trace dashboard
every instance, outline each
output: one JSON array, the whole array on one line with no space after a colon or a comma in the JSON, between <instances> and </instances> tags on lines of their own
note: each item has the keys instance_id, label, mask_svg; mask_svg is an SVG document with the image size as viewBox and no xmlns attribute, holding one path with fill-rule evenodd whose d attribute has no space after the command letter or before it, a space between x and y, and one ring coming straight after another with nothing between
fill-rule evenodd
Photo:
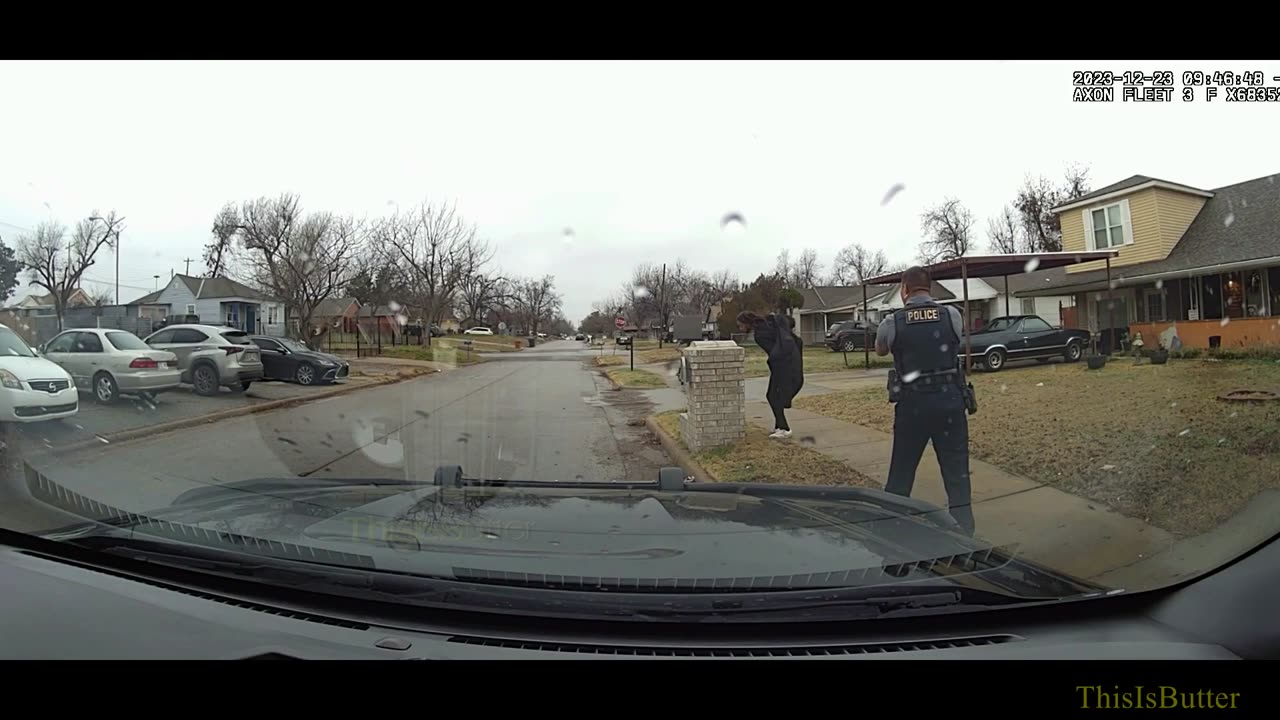
<instances>
[{"instance_id":1,"label":"dashboard","mask_svg":"<svg viewBox=\"0 0 1280 720\"><path fill-rule=\"evenodd\" d=\"M1280 626L1273 613L1280 599L1280 551L1273 542L1213 574L1171 590L1095 599L1045 608L1002 610L908 619L839 623L663 628L633 623L548 622L418 609L390 612L363 604L358 607L264 596L235 589L140 575L134 571L100 567L15 544L0 547L0 659L374 659L397 660L494 659L774 658L849 660L872 659L1256 659L1280 657Z\"/></svg>"}]
</instances>

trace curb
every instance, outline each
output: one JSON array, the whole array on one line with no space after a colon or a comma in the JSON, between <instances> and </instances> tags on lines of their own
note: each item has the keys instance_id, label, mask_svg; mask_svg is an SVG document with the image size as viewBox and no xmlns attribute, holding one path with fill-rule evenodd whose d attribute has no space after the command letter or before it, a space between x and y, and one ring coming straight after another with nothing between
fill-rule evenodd
<instances>
[{"instance_id":1,"label":"curb","mask_svg":"<svg viewBox=\"0 0 1280 720\"><path fill-rule=\"evenodd\" d=\"M692 476L699 482L716 482L683 446L680 442L666 433L656 422L653 416L646 418L645 423L647 428L656 435L661 445L673 462L680 466L687 474Z\"/></svg>"},{"instance_id":2,"label":"curb","mask_svg":"<svg viewBox=\"0 0 1280 720\"><path fill-rule=\"evenodd\" d=\"M58 452L74 452L91 447L99 447L103 439L112 444L122 443L142 437L148 437L237 417L295 406L318 400L344 395L366 389L409 381L432 373L409 374L352 386L345 386L319 394L280 399L251 405L232 408L204 415L176 420L170 422L129 429L70 444L57 448Z\"/></svg>"}]
</instances>

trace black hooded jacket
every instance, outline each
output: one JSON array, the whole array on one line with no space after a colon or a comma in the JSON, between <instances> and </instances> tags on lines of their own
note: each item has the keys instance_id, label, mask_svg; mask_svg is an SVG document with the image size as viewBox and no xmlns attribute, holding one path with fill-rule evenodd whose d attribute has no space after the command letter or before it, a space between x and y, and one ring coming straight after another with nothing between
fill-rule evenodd
<instances>
[{"instance_id":1,"label":"black hooded jacket","mask_svg":"<svg viewBox=\"0 0 1280 720\"><path fill-rule=\"evenodd\" d=\"M772 404L787 408L803 386L803 340L792 331L787 316L771 313L753 327L755 342L767 353L770 372L766 398Z\"/></svg>"}]
</instances>

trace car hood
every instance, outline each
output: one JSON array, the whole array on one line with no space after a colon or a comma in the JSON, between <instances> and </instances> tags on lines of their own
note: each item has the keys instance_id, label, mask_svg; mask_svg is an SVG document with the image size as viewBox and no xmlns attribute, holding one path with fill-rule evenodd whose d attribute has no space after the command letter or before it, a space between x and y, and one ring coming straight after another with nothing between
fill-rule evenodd
<instances>
[{"instance_id":1,"label":"car hood","mask_svg":"<svg viewBox=\"0 0 1280 720\"><path fill-rule=\"evenodd\" d=\"M346 363L346 361L334 355L316 351L292 351L291 355L297 359L317 361L318 360L324 360L338 364Z\"/></svg>"},{"instance_id":2,"label":"car hood","mask_svg":"<svg viewBox=\"0 0 1280 720\"><path fill-rule=\"evenodd\" d=\"M404 482L378 483L300 478L243 482L189 491L167 508L140 515L120 513L129 520L123 531L143 533L169 532L178 540L266 547L293 559L326 556L341 564L463 580L545 582L545 578L588 578L624 589L644 586L753 588L869 586L923 580L996 585L1024 596L1065 597L1099 588L1019 560L1014 551L997 548L956 533L954 523L917 511L932 506L872 490L837 498L823 493L735 492L624 487L509 486L449 487Z\"/></svg>"},{"instance_id":3,"label":"car hood","mask_svg":"<svg viewBox=\"0 0 1280 720\"><path fill-rule=\"evenodd\" d=\"M23 381L37 379L70 379L68 373L59 366L51 361L41 357L30 357L9 356L0 358L0 368L11 372Z\"/></svg>"}]
</instances>

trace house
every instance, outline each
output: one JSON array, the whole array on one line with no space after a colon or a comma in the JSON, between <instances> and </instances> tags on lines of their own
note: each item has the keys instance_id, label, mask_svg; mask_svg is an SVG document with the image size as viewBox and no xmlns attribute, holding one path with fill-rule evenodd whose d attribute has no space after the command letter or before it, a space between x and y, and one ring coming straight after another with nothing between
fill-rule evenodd
<instances>
[{"instance_id":1,"label":"house","mask_svg":"<svg viewBox=\"0 0 1280 720\"><path fill-rule=\"evenodd\" d=\"M1066 275L1062 268L1006 276L999 278L968 278L969 325L972 330L981 329L990 319L1010 315L1037 315L1054 327L1073 327L1076 322L1073 310L1075 299L1069 294L1046 295L1037 297L1021 297L1021 293L1048 286ZM944 279L932 282L931 296L941 304L963 307L966 282L960 279ZM891 285L886 292L869 303L873 320L886 317L903 306L897 285Z\"/></svg>"},{"instance_id":2,"label":"house","mask_svg":"<svg viewBox=\"0 0 1280 720\"><path fill-rule=\"evenodd\" d=\"M146 317L158 322L171 315L196 315L204 323L234 327L250 333L283 336L286 330L284 303L228 278L204 278L175 274L164 288L132 301L128 306L137 306L139 317Z\"/></svg>"},{"instance_id":3,"label":"house","mask_svg":"<svg viewBox=\"0 0 1280 720\"><path fill-rule=\"evenodd\" d=\"M804 298L803 307L793 313L797 316L797 332L806 344L821 344L829 327L839 322L867 317L862 308L863 290L861 286L823 286L799 290ZM872 306L892 285L873 285L867 287L867 301ZM879 315L873 311L870 316L873 322L878 321Z\"/></svg>"},{"instance_id":4,"label":"house","mask_svg":"<svg viewBox=\"0 0 1280 720\"><path fill-rule=\"evenodd\" d=\"M1127 347L1133 334L1142 333L1145 346L1225 347L1280 343L1280 228L1280 182L1269 176L1208 190L1136 174L1053 209L1060 219L1064 252L1107 249L1117 250L1109 271L1098 260L1067 267L1062 277L1040 288L1016 293L1024 298L1071 293L1081 313L1080 326L1099 334L1099 351L1107 353Z\"/></svg>"},{"instance_id":5,"label":"house","mask_svg":"<svg viewBox=\"0 0 1280 720\"><path fill-rule=\"evenodd\" d=\"M3 308L16 316L26 317L35 316L56 316L54 297L51 293L42 293L34 292L26 295L16 302ZM67 308L92 306L94 302L82 288L76 288L68 299Z\"/></svg>"},{"instance_id":6,"label":"house","mask_svg":"<svg viewBox=\"0 0 1280 720\"><path fill-rule=\"evenodd\" d=\"M322 325L332 328L337 328L344 333L355 333L362 306L357 299L350 297L343 298L327 298L321 301L312 312L311 321L313 325Z\"/></svg>"}]
</instances>

